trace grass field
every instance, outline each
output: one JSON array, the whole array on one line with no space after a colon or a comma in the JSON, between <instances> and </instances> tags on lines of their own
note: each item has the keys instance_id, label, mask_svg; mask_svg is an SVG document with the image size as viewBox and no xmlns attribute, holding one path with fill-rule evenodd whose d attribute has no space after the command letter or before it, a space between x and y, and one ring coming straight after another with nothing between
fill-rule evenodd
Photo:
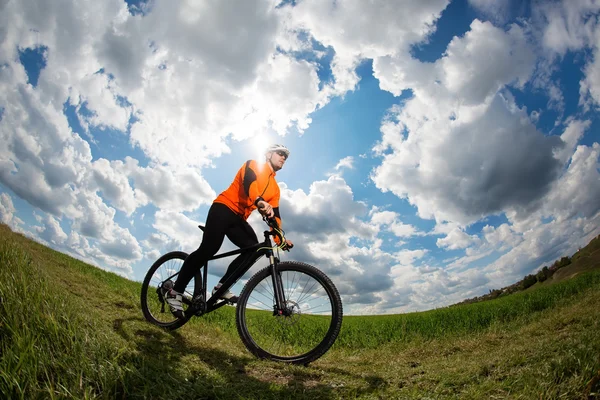
<instances>
[{"instance_id":1,"label":"grass field","mask_svg":"<svg viewBox=\"0 0 600 400\"><path fill-rule=\"evenodd\" d=\"M600 270L588 268L571 279L490 301L402 315L362 317L346 317L338 341L324 357L307 367L286 365L254 359L246 350L237 336L233 307L224 307L202 318L196 318L178 331L167 332L150 325L143 319L139 306L140 284L90 266L31 241L0 224L0 398L20 399L71 398L148 398L193 399L198 398L253 399L315 398L481 399L497 398L526 399L600 399Z\"/></svg>"}]
</instances>

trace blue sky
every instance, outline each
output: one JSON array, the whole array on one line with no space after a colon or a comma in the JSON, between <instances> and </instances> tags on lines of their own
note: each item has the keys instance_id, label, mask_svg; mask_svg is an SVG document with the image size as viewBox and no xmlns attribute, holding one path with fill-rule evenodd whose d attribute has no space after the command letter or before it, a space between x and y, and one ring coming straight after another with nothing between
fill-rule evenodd
<instances>
[{"instance_id":1,"label":"blue sky","mask_svg":"<svg viewBox=\"0 0 600 400\"><path fill-rule=\"evenodd\" d=\"M42 8L34 1L9 1L0 7L0 99L0 220L12 228L54 248L138 281L158 255L170 250L193 251L200 243L201 233L195 226L204 221L212 199L229 185L238 168L270 143L285 143L291 150L291 157L277 177L282 189L281 209L285 231L297 247L283 258L310 262L330 274L342 294L347 315L397 313L441 307L503 287L586 244L600 233L600 180L599 165L600 143L599 6L590 2L529 2L480 0L405 2L343 0L192 2L143 1L50 1ZM211 283L219 278L227 263L211 264ZM265 228L256 214L249 221L258 233Z\"/></svg>"}]
</instances>

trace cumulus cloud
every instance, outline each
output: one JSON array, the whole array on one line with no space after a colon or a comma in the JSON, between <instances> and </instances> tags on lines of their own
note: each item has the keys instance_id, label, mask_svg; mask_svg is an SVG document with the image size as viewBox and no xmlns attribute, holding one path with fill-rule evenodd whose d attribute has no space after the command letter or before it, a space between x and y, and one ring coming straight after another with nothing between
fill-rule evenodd
<instances>
[{"instance_id":1,"label":"cumulus cloud","mask_svg":"<svg viewBox=\"0 0 600 400\"><path fill-rule=\"evenodd\" d=\"M600 47L600 25L597 18L592 17L600 12L600 4L594 1L584 0L571 1L564 0L553 2L540 2L532 9L534 25L540 32L541 42L547 52L549 58L564 57L568 51L577 51L590 48L592 56L586 60L583 70L584 76L580 83L580 104L588 110L593 106L597 107L600 103L600 77L599 71Z\"/></svg>"},{"instance_id":2,"label":"cumulus cloud","mask_svg":"<svg viewBox=\"0 0 600 400\"><path fill-rule=\"evenodd\" d=\"M214 191L202 176L198 169L190 167L168 167L160 165L151 165L147 167L140 167L137 160L127 157L124 163L118 161L114 163L119 169L123 169L126 175L130 177L134 183L136 197L141 204L146 204L150 202L163 209L177 211L190 211L196 209L202 204L206 204L212 201L216 196Z\"/></svg>"},{"instance_id":3,"label":"cumulus cloud","mask_svg":"<svg viewBox=\"0 0 600 400\"><path fill-rule=\"evenodd\" d=\"M391 211L379 211L375 206L370 212L371 218L371 222L376 225L385 227L389 231L399 238L406 238L417 235L422 235L423 233L418 231L418 229L412 225L403 223L398 213Z\"/></svg>"},{"instance_id":4,"label":"cumulus cloud","mask_svg":"<svg viewBox=\"0 0 600 400\"><path fill-rule=\"evenodd\" d=\"M424 41L435 29L435 23L448 4L449 0L409 1L403 3L401 7L394 3L383 0L366 3L359 0L353 0L341 2L312 0L304 0L288 11L292 12L290 26L300 31L309 33L313 38L327 47L333 48L335 52L331 67L334 79L332 90L341 94L354 89L359 80L354 70L361 59L365 59L397 54L408 56L410 45Z\"/></svg>"},{"instance_id":5,"label":"cumulus cloud","mask_svg":"<svg viewBox=\"0 0 600 400\"><path fill-rule=\"evenodd\" d=\"M468 247L473 244L478 242L478 237L475 235L469 235L465 232L458 229L453 229L447 236L443 238L437 239L436 243L438 247L446 248L450 250L463 249Z\"/></svg>"},{"instance_id":6,"label":"cumulus cloud","mask_svg":"<svg viewBox=\"0 0 600 400\"><path fill-rule=\"evenodd\" d=\"M166 210L156 211L153 227L174 242L165 242L163 237L151 237L153 248L160 244L172 246L168 251L177 250L182 250L189 253L197 248L200 242L203 233L199 230L198 225L203 223L202 221L198 222L191 219L182 213Z\"/></svg>"},{"instance_id":7,"label":"cumulus cloud","mask_svg":"<svg viewBox=\"0 0 600 400\"><path fill-rule=\"evenodd\" d=\"M80 124L89 132L90 126L95 127L110 128L121 131L126 131L131 117L132 107L119 100L120 93L116 87L114 82L106 73L95 73L84 76L77 87L71 89L69 100L70 104L76 106ZM83 107L90 112L86 114L82 109Z\"/></svg>"},{"instance_id":8,"label":"cumulus cloud","mask_svg":"<svg viewBox=\"0 0 600 400\"><path fill-rule=\"evenodd\" d=\"M59 222L54 216L48 215L40 222L43 222L43 226L35 227L39 238L52 245L59 245L65 242L68 237L61 227Z\"/></svg>"},{"instance_id":9,"label":"cumulus cloud","mask_svg":"<svg viewBox=\"0 0 600 400\"><path fill-rule=\"evenodd\" d=\"M135 211L138 205L136 200L135 195L128 178L126 174L119 170L122 164L120 161L110 162L105 159L98 159L92 163L90 171L91 176L90 183L90 189L95 189L101 192L104 198L110 201L114 206L130 215Z\"/></svg>"},{"instance_id":10,"label":"cumulus cloud","mask_svg":"<svg viewBox=\"0 0 600 400\"><path fill-rule=\"evenodd\" d=\"M534 17L541 20L543 32L542 42L545 47L561 56L570 50L577 50L593 44L594 34L598 23L595 18L588 18L600 10L600 6L597 2L588 0L567 1L564 0L560 1L538 3L533 9Z\"/></svg>"},{"instance_id":11,"label":"cumulus cloud","mask_svg":"<svg viewBox=\"0 0 600 400\"><path fill-rule=\"evenodd\" d=\"M424 218L434 218L439 221L450 221L468 224L488 215L510 208L527 209L547 192L550 184L558 175L561 165L553 156L554 149L562 147L562 142L556 137L545 137L529 121L523 110L516 107L512 101L496 95L489 102L476 107L461 109L462 117L444 122L430 115L430 120L420 125L415 121L425 115L425 107L416 97L397 115L398 121L408 132L407 139L396 140L383 137L394 151L384 156L382 164L374 170L373 179L377 186L384 191L390 190L400 197L406 198L418 208L419 215Z\"/></svg>"},{"instance_id":12,"label":"cumulus cloud","mask_svg":"<svg viewBox=\"0 0 600 400\"><path fill-rule=\"evenodd\" d=\"M562 221L578 216L586 218L593 218L600 209L600 204L598 200L600 196L600 174L599 170L600 164L600 144L595 143L591 146L578 145L572 157L570 165L565 173L554 183L553 188L545 200L542 211L545 216L552 217Z\"/></svg>"},{"instance_id":13,"label":"cumulus cloud","mask_svg":"<svg viewBox=\"0 0 600 400\"><path fill-rule=\"evenodd\" d=\"M0 221L14 229L16 229L23 224L22 220L16 216L16 209L13 204L12 199L7 193L0 193Z\"/></svg>"}]
</instances>

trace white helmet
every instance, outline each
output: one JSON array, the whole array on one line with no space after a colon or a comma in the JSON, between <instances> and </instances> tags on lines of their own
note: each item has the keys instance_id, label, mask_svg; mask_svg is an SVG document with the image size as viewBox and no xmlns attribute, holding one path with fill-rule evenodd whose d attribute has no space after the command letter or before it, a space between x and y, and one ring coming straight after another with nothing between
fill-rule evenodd
<instances>
[{"instance_id":1,"label":"white helmet","mask_svg":"<svg viewBox=\"0 0 600 400\"><path fill-rule=\"evenodd\" d=\"M285 146L280 144L275 144L271 145L266 149L265 154L272 152L276 152L280 151L286 154L286 159L288 158L290 153L289 149Z\"/></svg>"}]
</instances>

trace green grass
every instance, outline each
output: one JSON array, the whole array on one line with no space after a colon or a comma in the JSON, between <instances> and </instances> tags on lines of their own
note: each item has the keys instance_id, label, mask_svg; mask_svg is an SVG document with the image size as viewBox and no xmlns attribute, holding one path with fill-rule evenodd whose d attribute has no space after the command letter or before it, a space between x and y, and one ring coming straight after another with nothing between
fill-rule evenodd
<instances>
[{"instance_id":1,"label":"green grass","mask_svg":"<svg viewBox=\"0 0 600 400\"><path fill-rule=\"evenodd\" d=\"M597 398L600 385L600 272L588 272L556 284L486 302L450 307L426 312L392 316L346 317L338 341L324 357L306 368L257 360L246 351L236 333L234 308L226 307L201 318L196 318L178 331L168 332L152 326L143 319L139 306L140 284L85 264L13 233L5 225L0 225L0 398L20 399L73 398L172 398L272 399L291 398L373 398L458 399L507 398L582 399Z\"/></svg>"},{"instance_id":2,"label":"green grass","mask_svg":"<svg viewBox=\"0 0 600 400\"><path fill-rule=\"evenodd\" d=\"M474 334L509 323L516 324L524 324L537 317L538 312L558 305L590 289L600 290L600 271L594 271L590 273L556 285L542 287L535 291L517 294L489 301L445 308L423 312L400 315L373 316L368 318L351 316L345 317L343 329L336 345L354 348L375 348L386 342L409 342L413 340L430 340L450 336Z\"/></svg>"},{"instance_id":3,"label":"green grass","mask_svg":"<svg viewBox=\"0 0 600 400\"><path fill-rule=\"evenodd\" d=\"M125 370L119 366L125 342L119 343L104 334L100 321L90 316L87 310L53 287L42 269L32 264L32 258L20 248L3 242L0 246L0 301L0 340L0 392L8 398L64 397L89 398L95 393L102 393L108 398L122 391L120 387L124 386Z\"/></svg>"}]
</instances>

